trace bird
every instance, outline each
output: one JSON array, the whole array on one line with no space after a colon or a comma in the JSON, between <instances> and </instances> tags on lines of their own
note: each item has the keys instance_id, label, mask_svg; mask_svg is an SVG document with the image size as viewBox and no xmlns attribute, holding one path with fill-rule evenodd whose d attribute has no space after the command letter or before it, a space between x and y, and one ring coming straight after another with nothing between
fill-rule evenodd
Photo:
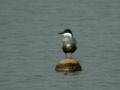
<instances>
[{"instance_id":1,"label":"bird","mask_svg":"<svg viewBox=\"0 0 120 90\"><path fill-rule=\"evenodd\" d=\"M65 54L65 58L67 58L67 53L71 53L71 57L68 58L72 58L72 54L76 51L77 47L76 45L76 41L71 30L70 29L66 29L62 32L61 32L57 34L62 34L64 36L62 40L62 49Z\"/></svg>"}]
</instances>

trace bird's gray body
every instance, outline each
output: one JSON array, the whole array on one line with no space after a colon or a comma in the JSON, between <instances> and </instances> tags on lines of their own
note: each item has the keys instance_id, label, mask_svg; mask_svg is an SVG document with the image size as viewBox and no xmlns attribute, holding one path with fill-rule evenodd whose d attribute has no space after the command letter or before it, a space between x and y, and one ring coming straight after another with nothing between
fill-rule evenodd
<instances>
[{"instance_id":1,"label":"bird's gray body","mask_svg":"<svg viewBox=\"0 0 120 90\"><path fill-rule=\"evenodd\" d=\"M76 39L75 41L74 37L65 36L62 41L63 45L62 50L63 48L64 53L72 53L77 49L76 44Z\"/></svg>"}]
</instances>

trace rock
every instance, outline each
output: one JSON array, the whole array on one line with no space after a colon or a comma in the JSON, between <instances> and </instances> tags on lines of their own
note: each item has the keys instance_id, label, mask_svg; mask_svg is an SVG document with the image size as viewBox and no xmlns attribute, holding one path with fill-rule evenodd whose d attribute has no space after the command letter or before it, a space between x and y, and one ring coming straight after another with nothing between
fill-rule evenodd
<instances>
[{"instance_id":1,"label":"rock","mask_svg":"<svg viewBox=\"0 0 120 90\"><path fill-rule=\"evenodd\" d=\"M82 69L82 68L79 62L78 62L72 58L66 58L62 60L56 65L56 66L55 70L61 72L68 72L81 71Z\"/></svg>"}]
</instances>

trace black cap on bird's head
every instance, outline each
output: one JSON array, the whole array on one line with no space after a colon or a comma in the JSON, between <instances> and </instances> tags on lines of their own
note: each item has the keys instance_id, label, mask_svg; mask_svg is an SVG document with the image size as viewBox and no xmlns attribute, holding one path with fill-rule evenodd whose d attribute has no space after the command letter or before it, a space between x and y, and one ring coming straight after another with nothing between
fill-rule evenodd
<instances>
[{"instance_id":1,"label":"black cap on bird's head","mask_svg":"<svg viewBox=\"0 0 120 90\"><path fill-rule=\"evenodd\" d=\"M72 31L70 29L66 29L65 28L64 33L71 33L72 35Z\"/></svg>"},{"instance_id":2,"label":"black cap on bird's head","mask_svg":"<svg viewBox=\"0 0 120 90\"><path fill-rule=\"evenodd\" d=\"M73 35L71 30L69 29L65 29L64 32L60 32L59 34L70 33L72 35Z\"/></svg>"}]
</instances>

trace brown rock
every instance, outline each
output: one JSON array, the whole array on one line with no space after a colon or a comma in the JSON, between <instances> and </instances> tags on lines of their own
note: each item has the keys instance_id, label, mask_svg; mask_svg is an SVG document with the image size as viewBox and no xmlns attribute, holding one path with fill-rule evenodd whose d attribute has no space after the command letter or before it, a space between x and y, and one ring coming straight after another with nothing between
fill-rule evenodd
<instances>
[{"instance_id":1,"label":"brown rock","mask_svg":"<svg viewBox=\"0 0 120 90\"><path fill-rule=\"evenodd\" d=\"M82 69L80 64L78 63L80 62L78 62L72 58L66 58L62 60L56 65L56 66L55 70L61 72L68 72L81 71Z\"/></svg>"}]
</instances>

